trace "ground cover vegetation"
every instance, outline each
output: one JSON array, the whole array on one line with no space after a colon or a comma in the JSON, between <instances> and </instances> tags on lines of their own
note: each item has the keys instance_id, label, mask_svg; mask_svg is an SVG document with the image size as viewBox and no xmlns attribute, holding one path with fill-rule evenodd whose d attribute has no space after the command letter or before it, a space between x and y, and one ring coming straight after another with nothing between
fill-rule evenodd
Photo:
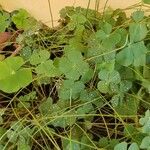
<instances>
[{"instance_id":1,"label":"ground cover vegetation","mask_svg":"<svg viewBox=\"0 0 150 150\"><path fill-rule=\"evenodd\" d=\"M0 12L0 150L84 150L150 150L150 52L150 17L145 15L150 9L150 0L143 0L142 2L134 5L124 10L107 8L101 14L96 10L85 9L80 7L65 7L60 12L60 25L53 28L49 28L34 19L29 13L22 9L9 13L1 9ZM129 18L125 15L128 9L135 9Z\"/></svg>"}]
</instances>

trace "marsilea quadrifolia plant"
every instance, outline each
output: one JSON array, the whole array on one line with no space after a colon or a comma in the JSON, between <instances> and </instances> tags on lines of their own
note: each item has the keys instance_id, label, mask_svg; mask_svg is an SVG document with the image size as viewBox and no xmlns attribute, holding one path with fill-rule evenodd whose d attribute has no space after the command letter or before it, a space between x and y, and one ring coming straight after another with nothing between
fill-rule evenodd
<instances>
[{"instance_id":1,"label":"marsilea quadrifolia plant","mask_svg":"<svg viewBox=\"0 0 150 150\"><path fill-rule=\"evenodd\" d=\"M150 150L150 52L150 16L148 15L150 8L150 0L143 0L142 2L128 8L124 10L119 9L115 10L108 8L102 13L89 9L69 7L63 8L60 12L60 26L51 29L38 22L33 18L23 9L8 13L3 10L0 11L0 150L100 150ZM125 16L128 9L134 10L130 17Z\"/></svg>"}]
</instances>

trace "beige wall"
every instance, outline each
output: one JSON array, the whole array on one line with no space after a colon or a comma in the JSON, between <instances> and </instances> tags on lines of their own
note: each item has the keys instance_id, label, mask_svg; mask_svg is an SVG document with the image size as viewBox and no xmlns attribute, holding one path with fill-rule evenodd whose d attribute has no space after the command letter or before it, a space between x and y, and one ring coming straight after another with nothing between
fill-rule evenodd
<instances>
[{"instance_id":1,"label":"beige wall","mask_svg":"<svg viewBox=\"0 0 150 150\"><path fill-rule=\"evenodd\" d=\"M36 19L40 20L50 26L51 26L51 18L49 10L48 0L0 0L0 6L1 4L3 8L9 11L20 8L23 8L30 12ZM56 24L59 17L59 10L64 7L70 5L68 6L72 6L72 5L85 7L87 6L88 0L49 0L51 4L52 11L53 17L55 24ZM142 0L109 0L107 6L111 6L113 8L125 8L136 3L140 2ZM103 7L106 1L107 0L100 0L100 5L99 10L102 10ZM93 8L94 8L95 0L91 0L91 4L90 7Z\"/></svg>"}]
</instances>

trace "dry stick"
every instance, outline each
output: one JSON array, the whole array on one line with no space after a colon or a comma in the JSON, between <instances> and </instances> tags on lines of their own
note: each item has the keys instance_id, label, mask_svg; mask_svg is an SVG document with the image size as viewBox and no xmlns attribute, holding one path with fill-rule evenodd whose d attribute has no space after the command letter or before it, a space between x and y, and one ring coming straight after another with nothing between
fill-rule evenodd
<instances>
[{"instance_id":1,"label":"dry stick","mask_svg":"<svg viewBox=\"0 0 150 150\"><path fill-rule=\"evenodd\" d=\"M95 3L95 11L98 12L99 10L100 0L96 0Z\"/></svg>"},{"instance_id":2,"label":"dry stick","mask_svg":"<svg viewBox=\"0 0 150 150\"><path fill-rule=\"evenodd\" d=\"M51 6L50 0L48 0L49 10L52 22L52 28L54 28L53 18Z\"/></svg>"},{"instance_id":3,"label":"dry stick","mask_svg":"<svg viewBox=\"0 0 150 150\"><path fill-rule=\"evenodd\" d=\"M107 4L109 0L106 0L103 11L103 20L105 16L105 12Z\"/></svg>"},{"instance_id":4,"label":"dry stick","mask_svg":"<svg viewBox=\"0 0 150 150\"><path fill-rule=\"evenodd\" d=\"M88 12L88 11L90 7L91 0L89 0L88 3L87 7L86 16L87 18Z\"/></svg>"},{"instance_id":5,"label":"dry stick","mask_svg":"<svg viewBox=\"0 0 150 150\"><path fill-rule=\"evenodd\" d=\"M14 52L12 52L11 56L15 56L20 52L21 48L21 46L19 45L14 44L16 45L14 45L16 48Z\"/></svg>"}]
</instances>

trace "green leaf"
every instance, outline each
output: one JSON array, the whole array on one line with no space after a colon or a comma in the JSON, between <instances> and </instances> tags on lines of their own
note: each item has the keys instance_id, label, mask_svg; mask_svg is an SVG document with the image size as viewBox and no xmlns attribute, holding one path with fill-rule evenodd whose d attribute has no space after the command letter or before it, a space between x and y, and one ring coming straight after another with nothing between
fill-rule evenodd
<instances>
[{"instance_id":1,"label":"green leaf","mask_svg":"<svg viewBox=\"0 0 150 150\"><path fill-rule=\"evenodd\" d=\"M118 95L114 95L111 100L111 103L113 107L117 107L121 102L120 98L121 100L121 98L119 94Z\"/></svg>"},{"instance_id":2,"label":"green leaf","mask_svg":"<svg viewBox=\"0 0 150 150\"><path fill-rule=\"evenodd\" d=\"M102 30L98 30L93 36L95 36L96 39L100 41L103 40L105 40L106 39L108 35Z\"/></svg>"},{"instance_id":3,"label":"green leaf","mask_svg":"<svg viewBox=\"0 0 150 150\"><path fill-rule=\"evenodd\" d=\"M107 51L113 50L117 44L121 41L121 35L119 33L115 32L114 32L109 35L107 35L107 38L102 41L102 44L104 48L106 48Z\"/></svg>"},{"instance_id":4,"label":"green leaf","mask_svg":"<svg viewBox=\"0 0 150 150\"><path fill-rule=\"evenodd\" d=\"M110 34L112 30L112 25L106 22L105 22L102 27L102 29L106 34Z\"/></svg>"},{"instance_id":5,"label":"green leaf","mask_svg":"<svg viewBox=\"0 0 150 150\"><path fill-rule=\"evenodd\" d=\"M73 14L70 18L71 20L68 25L68 29L71 30L73 30L80 25L86 24L85 23L87 20L85 16L81 14Z\"/></svg>"},{"instance_id":6,"label":"green leaf","mask_svg":"<svg viewBox=\"0 0 150 150\"><path fill-rule=\"evenodd\" d=\"M107 137L103 137L102 139L101 137L98 143L99 147L102 148L107 147L109 145L109 141Z\"/></svg>"},{"instance_id":7,"label":"green leaf","mask_svg":"<svg viewBox=\"0 0 150 150\"><path fill-rule=\"evenodd\" d=\"M72 80L64 80L61 87L60 86L59 93L59 98L65 100L75 99L79 97L81 92L83 91L85 87L83 83L80 81L75 82Z\"/></svg>"},{"instance_id":8,"label":"green leaf","mask_svg":"<svg viewBox=\"0 0 150 150\"><path fill-rule=\"evenodd\" d=\"M26 10L22 9L18 10L18 12L12 16L12 20L15 24L18 29L29 30L27 29L32 29L33 31L33 29L36 25L36 21L32 18L31 17Z\"/></svg>"},{"instance_id":9,"label":"green leaf","mask_svg":"<svg viewBox=\"0 0 150 150\"><path fill-rule=\"evenodd\" d=\"M144 46L144 42L140 41L142 42L135 43L130 45L122 50L117 54L116 59L118 63L124 66L128 66L132 64L135 66L144 66L146 63L146 55L147 49L145 45Z\"/></svg>"},{"instance_id":10,"label":"green leaf","mask_svg":"<svg viewBox=\"0 0 150 150\"><path fill-rule=\"evenodd\" d=\"M79 119L83 118L85 117L83 116L89 113L94 110L92 103L87 104L85 103L84 105L80 107L76 110L77 112L78 118L81 118ZM80 117L80 115L81 115L81 116Z\"/></svg>"},{"instance_id":11,"label":"green leaf","mask_svg":"<svg viewBox=\"0 0 150 150\"><path fill-rule=\"evenodd\" d=\"M63 139L62 144L63 142L63 149L66 150L80 150L80 145L77 143L73 141L69 141L74 139L68 139L70 138L66 139Z\"/></svg>"},{"instance_id":12,"label":"green leaf","mask_svg":"<svg viewBox=\"0 0 150 150\"><path fill-rule=\"evenodd\" d=\"M123 46L126 42L127 36L127 30L123 28L119 28L118 30L117 28L115 32L119 34L121 38L120 41L117 45L119 47Z\"/></svg>"},{"instance_id":13,"label":"green leaf","mask_svg":"<svg viewBox=\"0 0 150 150\"><path fill-rule=\"evenodd\" d=\"M142 1L146 4L150 4L150 0L144 0Z\"/></svg>"},{"instance_id":14,"label":"green leaf","mask_svg":"<svg viewBox=\"0 0 150 150\"><path fill-rule=\"evenodd\" d=\"M142 128L142 132L145 133L150 133L150 112L148 109L145 113L145 116L142 118L140 118L139 122L143 127Z\"/></svg>"},{"instance_id":15,"label":"green leaf","mask_svg":"<svg viewBox=\"0 0 150 150\"><path fill-rule=\"evenodd\" d=\"M38 65L35 69L37 74L40 75L46 76L49 77L54 77L58 75L59 73L57 69L53 64L53 61L52 60L48 60Z\"/></svg>"},{"instance_id":16,"label":"green leaf","mask_svg":"<svg viewBox=\"0 0 150 150\"><path fill-rule=\"evenodd\" d=\"M132 143L128 149L129 150L139 150L139 148L137 144L138 143Z\"/></svg>"},{"instance_id":17,"label":"green leaf","mask_svg":"<svg viewBox=\"0 0 150 150\"><path fill-rule=\"evenodd\" d=\"M4 145L1 145L0 143L0 149L3 150L4 150Z\"/></svg>"},{"instance_id":18,"label":"green leaf","mask_svg":"<svg viewBox=\"0 0 150 150\"><path fill-rule=\"evenodd\" d=\"M89 71L88 71L81 77L81 81L84 83L85 83L91 80L94 75L94 70L90 68L89 67Z\"/></svg>"},{"instance_id":19,"label":"green leaf","mask_svg":"<svg viewBox=\"0 0 150 150\"><path fill-rule=\"evenodd\" d=\"M1 127L0 128L0 144L4 144L2 143L7 139L7 135L6 134L7 130L5 128Z\"/></svg>"},{"instance_id":20,"label":"green leaf","mask_svg":"<svg viewBox=\"0 0 150 150\"><path fill-rule=\"evenodd\" d=\"M132 18L133 18L135 22L139 22L140 21L144 18L144 11L141 11L139 10L132 13Z\"/></svg>"},{"instance_id":21,"label":"green leaf","mask_svg":"<svg viewBox=\"0 0 150 150\"><path fill-rule=\"evenodd\" d=\"M126 92L132 88L132 82L127 80L124 80L120 82L120 92L126 93L124 92Z\"/></svg>"},{"instance_id":22,"label":"green leaf","mask_svg":"<svg viewBox=\"0 0 150 150\"><path fill-rule=\"evenodd\" d=\"M80 76L84 76L89 70L89 66L87 62L83 61L83 59L81 53L78 51L68 51L64 57L60 59L59 64L59 69L66 77L67 78L73 80L78 80Z\"/></svg>"},{"instance_id":23,"label":"green leaf","mask_svg":"<svg viewBox=\"0 0 150 150\"><path fill-rule=\"evenodd\" d=\"M19 107L17 108L29 108L31 104L31 102L35 100L36 98L36 92L34 91L30 93L23 96L20 96L19 98L19 102L17 106Z\"/></svg>"},{"instance_id":24,"label":"green leaf","mask_svg":"<svg viewBox=\"0 0 150 150\"><path fill-rule=\"evenodd\" d=\"M124 116L128 116L126 115L131 116L136 115L139 107L139 101L135 98L127 96L124 98L126 99L121 102L121 100L119 104L117 107L114 107L115 111L116 113L117 111L117 114L123 117Z\"/></svg>"},{"instance_id":25,"label":"green leaf","mask_svg":"<svg viewBox=\"0 0 150 150\"><path fill-rule=\"evenodd\" d=\"M0 70L3 70L0 73L0 90L1 90L7 93L12 93L17 91L21 88L23 88L30 84L32 81L32 74L31 69L28 69L21 67L23 64L24 63L22 58L20 57L8 57L8 58L1 62L0 63Z\"/></svg>"},{"instance_id":26,"label":"green leaf","mask_svg":"<svg viewBox=\"0 0 150 150\"><path fill-rule=\"evenodd\" d=\"M99 81L97 87L98 88L100 92L104 93L108 93L109 91L109 83L108 83L104 81Z\"/></svg>"},{"instance_id":27,"label":"green leaf","mask_svg":"<svg viewBox=\"0 0 150 150\"><path fill-rule=\"evenodd\" d=\"M108 70L104 69L100 71L98 75L99 79L106 81L109 83L113 83L118 84L120 81L121 80L119 72L115 70L111 71L106 71Z\"/></svg>"},{"instance_id":28,"label":"green leaf","mask_svg":"<svg viewBox=\"0 0 150 150\"><path fill-rule=\"evenodd\" d=\"M70 111L66 112L63 112L63 115L61 110L60 109L56 116L56 118L55 118L49 123L56 127L60 127L64 128L68 126L72 126L74 123L75 125L76 119L75 113L76 114L75 110ZM52 111L57 111L55 109Z\"/></svg>"},{"instance_id":29,"label":"green leaf","mask_svg":"<svg viewBox=\"0 0 150 150\"><path fill-rule=\"evenodd\" d=\"M125 48L118 53L116 57L117 62L122 65L124 66L128 66L132 64L133 62L133 54L130 48L131 47L127 47Z\"/></svg>"},{"instance_id":30,"label":"green leaf","mask_svg":"<svg viewBox=\"0 0 150 150\"><path fill-rule=\"evenodd\" d=\"M23 108L27 109L25 108L30 108L30 103L28 102L21 102L23 103L18 103L17 107L20 108L24 109Z\"/></svg>"},{"instance_id":31,"label":"green leaf","mask_svg":"<svg viewBox=\"0 0 150 150\"><path fill-rule=\"evenodd\" d=\"M50 53L46 50L42 50L38 52L34 52L32 55L30 59L30 63L33 65L37 65L44 62L50 58Z\"/></svg>"},{"instance_id":32,"label":"green leaf","mask_svg":"<svg viewBox=\"0 0 150 150\"><path fill-rule=\"evenodd\" d=\"M49 52L45 50L41 50L41 51L33 53L31 57L30 58L30 62L31 64L36 66L35 69L36 73L39 75L46 77L54 77L58 75L59 75L58 69L55 67L52 60L49 60L50 56L50 53Z\"/></svg>"},{"instance_id":33,"label":"green leaf","mask_svg":"<svg viewBox=\"0 0 150 150\"><path fill-rule=\"evenodd\" d=\"M0 62L0 71L1 69L0 74L0 80L5 79L5 78L10 76L12 73L12 75L16 73L14 72L19 69L23 64L24 63L22 58L20 57L10 57Z\"/></svg>"},{"instance_id":34,"label":"green leaf","mask_svg":"<svg viewBox=\"0 0 150 150\"><path fill-rule=\"evenodd\" d=\"M125 142L124 142L117 144L114 148L114 150L127 150L127 143Z\"/></svg>"},{"instance_id":35,"label":"green leaf","mask_svg":"<svg viewBox=\"0 0 150 150\"><path fill-rule=\"evenodd\" d=\"M25 102L32 101L36 99L36 93L37 92L34 91L30 92L30 93L23 96L23 95L19 97L19 100L23 102L24 101Z\"/></svg>"},{"instance_id":36,"label":"green leaf","mask_svg":"<svg viewBox=\"0 0 150 150\"><path fill-rule=\"evenodd\" d=\"M146 136L142 141L141 145L140 146L141 149L145 149L149 150L150 148L150 136Z\"/></svg>"},{"instance_id":37,"label":"green leaf","mask_svg":"<svg viewBox=\"0 0 150 150\"><path fill-rule=\"evenodd\" d=\"M133 52L134 58L134 60L133 65L136 66L145 66L146 62L146 55L147 49L145 45L144 46L144 42L139 42L137 43L136 43L131 47Z\"/></svg>"},{"instance_id":38,"label":"green leaf","mask_svg":"<svg viewBox=\"0 0 150 150\"><path fill-rule=\"evenodd\" d=\"M52 100L50 97L48 98L40 104L39 109L41 114L43 115L47 115L51 113L52 113L52 109L53 105Z\"/></svg>"},{"instance_id":39,"label":"green leaf","mask_svg":"<svg viewBox=\"0 0 150 150\"><path fill-rule=\"evenodd\" d=\"M17 150L31 150L31 148L24 137L22 136L20 136L18 141L17 144Z\"/></svg>"},{"instance_id":40,"label":"green leaf","mask_svg":"<svg viewBox=\"0 0 150 150\"><path fill-rule=\"evenodd\" d=\"M121 80L119 72L115 70L109 71L105 69L103 69L99 72L98 76L100 80L101 79L103 81L99 81L97 86L99 90L103 93L111 92L110 91L111 88L113 92L114 90L114 88L110 85L117 85Z\"/></svg>"},{"instance_id":41,"label":"green leaf","mask_svg":"<svg viewBox=\"0 0 150 150\"><path fill-rule=\"evenodd\" d=\"M139 42L137 41L142 41L146 36L148 32L146 25L143 23L131 23L129 26L130 39L130 43Z\"/></svg>"},{"instance_id":42,"label":"green leaf","mask_svg":"<svg viewBox=\"0 0 150 150\"><path fill-rule=\"evenodd\" d=\"M10 17L10 15L9 14L1 13L0 14L0 32L5 32L5 30L9 27L10 23L9 19Z\"/></svg>"}]
</instances>

